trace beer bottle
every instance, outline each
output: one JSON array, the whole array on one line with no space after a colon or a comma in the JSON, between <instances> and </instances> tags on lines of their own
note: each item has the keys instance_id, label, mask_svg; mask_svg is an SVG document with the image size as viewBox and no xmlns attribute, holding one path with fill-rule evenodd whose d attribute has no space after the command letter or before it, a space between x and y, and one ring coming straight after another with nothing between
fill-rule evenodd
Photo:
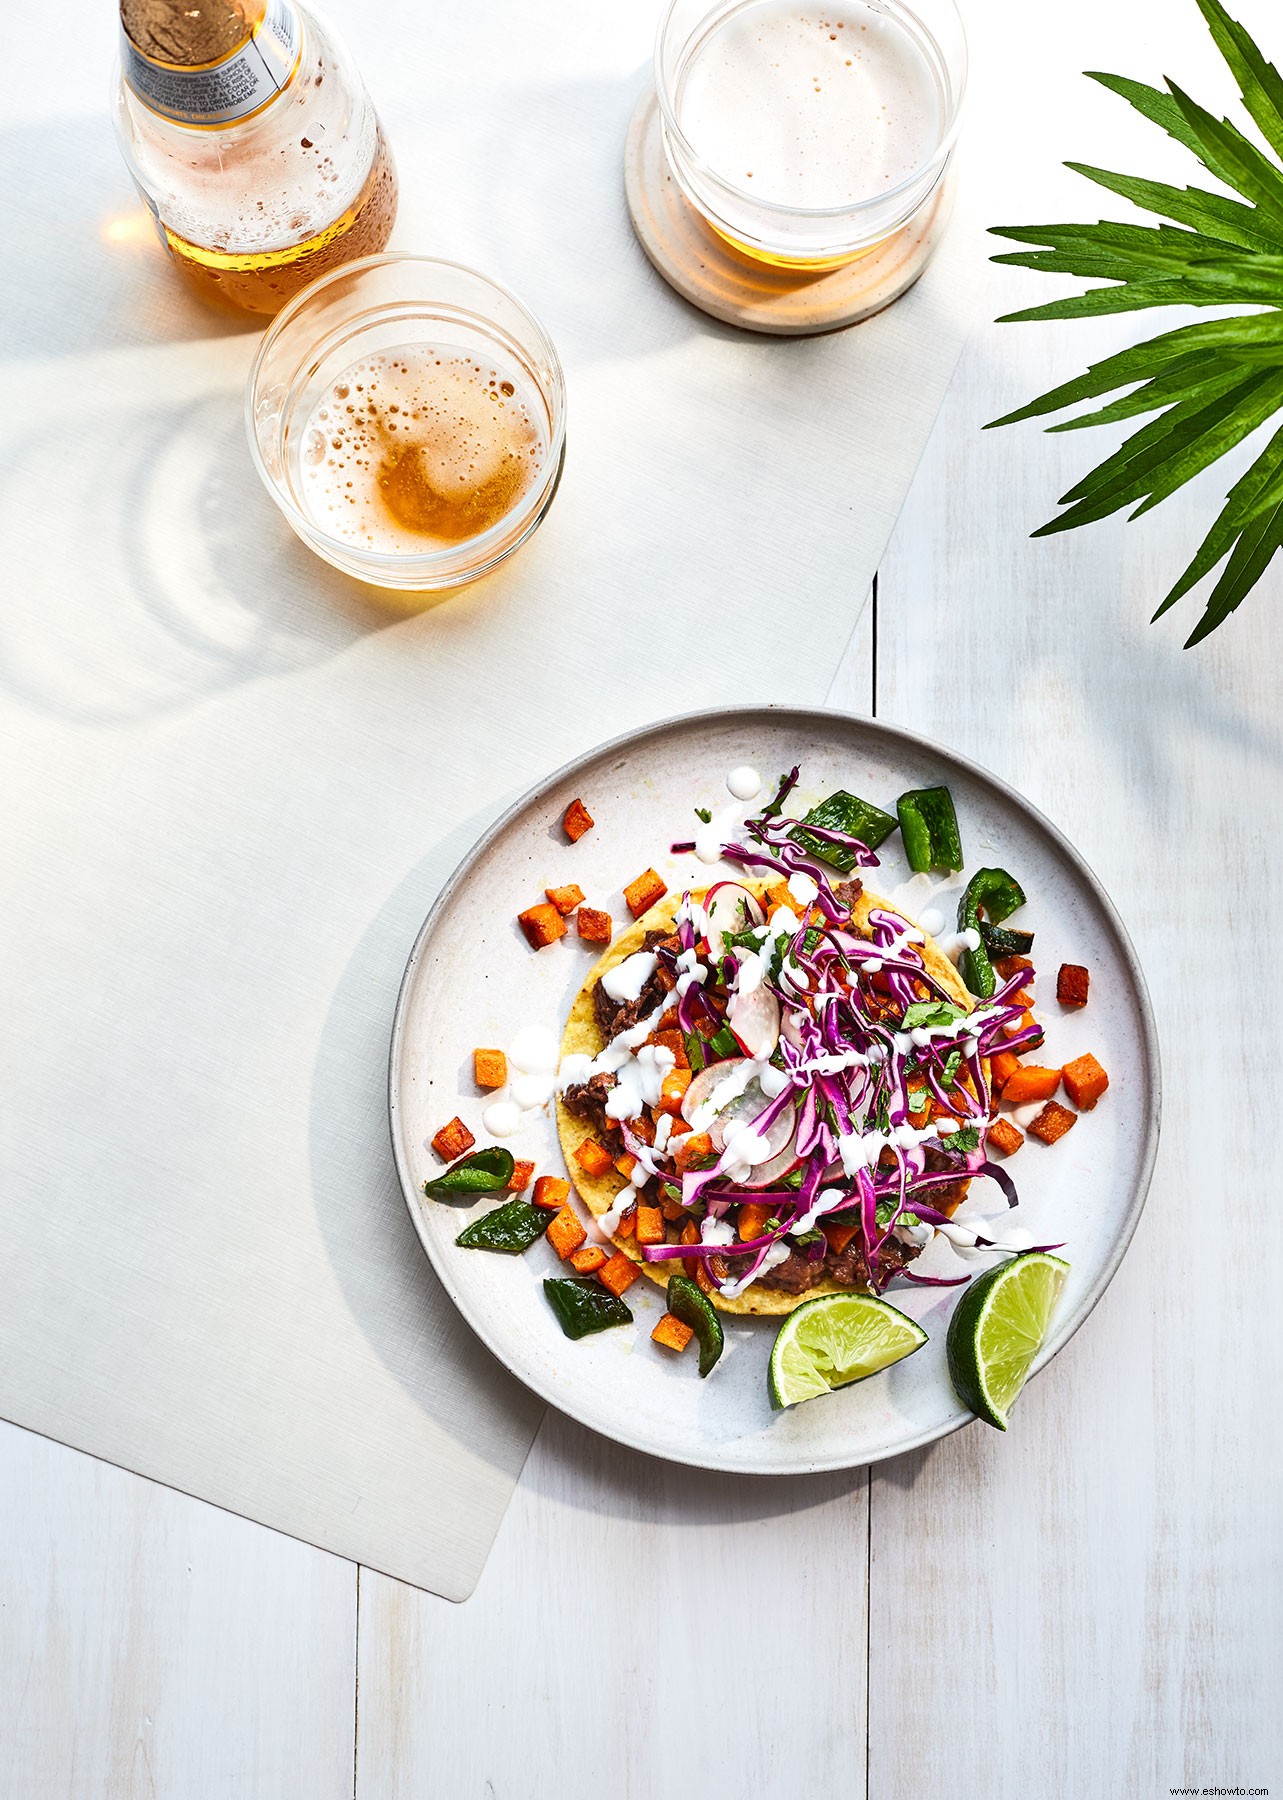
<instances>
[{"instance_id":1,"label":"beer bottle","mask_svg":"<svg viewBox=\"0 0 1283 1800\"><path fill-rule=\"evenodd\" d=\"M120 0L121 56L114 120L124 157L173 263L204 298L253 313L272 314L308 282L350 260L385 248L398 206L395 170L380 125L357 70L330 27L294 0Z\"/></svg>"}]
</instances>

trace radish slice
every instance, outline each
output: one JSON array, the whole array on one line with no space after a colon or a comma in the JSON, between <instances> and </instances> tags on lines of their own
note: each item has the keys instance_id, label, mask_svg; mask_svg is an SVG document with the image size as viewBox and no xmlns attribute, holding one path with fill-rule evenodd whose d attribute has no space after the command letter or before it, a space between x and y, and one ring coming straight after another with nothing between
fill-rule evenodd
<instances>
[{"instance_id":1,"label":"radish slice","mask_svg":"<svg viewBox=\"0 0 1283 1800\"><path fill-rule=\"evenodd\" d=\"M771 1186L792 1171L798 1164L794 1137L792 1132L785 1146L775 1157L753 1169L748 1179L742 1185L750 1189L759 1189Z\"/></svg>"},{"instance_id":2,"label":"radish slice","mask_svg":"<svg viewBox=\"0 0 1283 1800\"><path fill-rule=\"evenodd\" d=\"M716 884L708 890L703 903L707 922L707 934L711 952L716 958L721 956L723 948L721 937L722 932L737 932L764 923L765 914L758 900L747 888L734 881L724 881Z\"/></svg>"},{"instance_id":3,"label":"radish slice","mask_svg":"<svg viewBox=\"0 0 1283 1800\"><path fill-rule=\"evenodd\" d=\"M780 1027L780 1035L794 1047L800 1050L804 1047L800 1021L793 1011L784 1012Z\"/></svg>"},{"instance_id":4,"label":"radish slice","mask_svg":"<svg viewBox=\"0 0 1283 1800\"><path fill-rule=\"evenodd\" d=\"M727 1010L727 1023L741 1046L750 1057L768 1059L777 1045L781 1027L781 1009L775 994L766 986L759 986L746 993L733 992Z\"/></svg>"},{"instance_id":5,"label":"radish slice","mask_svg":"<svg viewBox=\"0 0 1283 1800\"><path fill-rule=\"evenodd\" d=\"M741 1057L725 1059L709 1066L693 1077L682 1099L681 1111L684 1119L689 1123L700 1106L709 1099L715 1087L747 1059Z\"/></svg>"},{"instance_id":6,"label":"radish slice","mask_svg":"<svg viewBox=\"0 0 1283 1800\"><path fill-rule=\"evenodd\" d=\"M750 1083L745 1093L732 1101L719 1112L709 1128L709 1134L715 1149L725 1148L725 1128L733 1121L751 1125L769 1104L756 1081ZM793 1107L785 1106L766 1130L766 1142L773 1157L794 1140L796 1127L796 1113Z\"/></svg>"}]
</instances>

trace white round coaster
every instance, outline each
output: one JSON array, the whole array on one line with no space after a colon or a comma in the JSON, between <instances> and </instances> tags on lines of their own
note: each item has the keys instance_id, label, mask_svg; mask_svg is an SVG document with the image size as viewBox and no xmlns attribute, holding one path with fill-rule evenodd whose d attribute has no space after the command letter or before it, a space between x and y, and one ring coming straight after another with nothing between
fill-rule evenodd
<instances>
[{"instance_id":1,"label":"white round coaster","mask_svg":"<svg viewBox=\"0 0 1283 1800\"><path fill-rule=\"evenodd\" d=\"M856 261L824 271L796 271L760 263L737 251L711 227L685 197L671 171L664 150L660 111L654 83L649 80L630 121L625 153L625 191L632 222L641 246L658 273L682 296L713 317L738 326L774 335L807 335L823 333L861 321L892 303L918 279L944 231L951 206L951 182L946 177L922 212L898 232Z\"/></svg>"}]
</instances>

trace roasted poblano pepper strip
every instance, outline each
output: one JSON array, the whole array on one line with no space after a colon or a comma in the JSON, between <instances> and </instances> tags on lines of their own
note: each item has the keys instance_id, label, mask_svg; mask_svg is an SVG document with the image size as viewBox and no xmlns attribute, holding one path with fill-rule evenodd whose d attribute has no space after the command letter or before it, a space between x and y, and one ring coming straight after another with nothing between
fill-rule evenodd
<instances>
[{"instance_id":1,"label":"roasted poblano pepper strip","mask_svg":"<svg viewBox=\"0 0 1283 1800\"><path fill-rule=\"evenodd\" d=\"M473 1154L454 1164L436 1179L423 1182L423 1194L432 1199L469 1198L481 1193L496 1191L507 1187L514 1172L514 1158L509 1151L496 1145Z\"/></svg>"},{"instance_id":2,"label":"roasted poblano pepper strip","mask_svg":"<svg viewBox=\"0 0 1283 1800\"><path fill-rule=\"evenodd\" d=\"M958 931L973 931L982 937L979 948L965 950L961 962L961 973L968 988L977 998L988 999L997 987L995 972L981 932L981 909L991 924L999 924L1026 902L1024 891L1010 874L999 868L981 868L972 878L958 903Z\"/></svg>"},{"instance_id":3,"label":"roasted poblano pepper strip","mask_svg":"<svg viewBox=\"0 0 1283 1800\"><path fill-rule=\"evenodd\" d=\"M515 1254L523 1252L545 1232L554 1215L549 1208L535 1206L519 1198L514 1199L483 1215L464 1229L455 1240L458 1246Z\"/></svg>"},{"instance_id":4,"label":"roasted poblano pepper strip","mask_svg":"<svg viewBox=\"0 0 1283 1800\"><path fill-rule=\"evenodd\" d=\"M626 1303L592 1278L548 1278L543 1283L545 1293L565 1335L573 1340L632 1321L633 1315Z\"/></svg>"},{"instance_id":5,"label":"roasted poblano pepper strip","mask_svg":"<svg viewBox=\"0 0 1283 1800\"><path fill-rule=\"evenodd\" d=\"M897 799L897 812L907 859L914 872L927 872L933 869L962 870L963 856L959 827L953 801L948 786L942 786L907 791Z\"/></svg>"},{"instance_id":6,"label":"roasted poblano pepper strip","mask_svg":"<svg viewBox=\"0 0 1283 1800\"><path fill-rule=\"evenodd\" d=\"M699 1359L698 1372L701 1378L708 1375L721 1356L724 1345L724 1335L718 1315L711 1302L696 1283L684 1275L676 1274L670 1278L666 1292L667 1310L693 1331L699 1344Z\"/></svg>"},{"instance_id":7,"label":"roasted poblano pepper strip","mask_svg":"<svg viewBox=\"0 0 1283 1800\"><path fill-rule=\"evenodd\" d=\"M807 833L803 827L808 823L824 829L843 832L857 839L869 849L877 849L895 828L895 819L877 807L843 790L838 790L810 810L799 827L790 834L809 854L848 874L856 865L856 853L848 848L830 844Z\"/></svg>"},{"instance_id":8,"label":"roasted poblano pepper strip","mask_svg":"<svg viewBox=\"0 0 1283 1800\"><path fill-rule=\"evenodd\" d=\"M984 945L994 960L1009 956L1026 955L1033 949L1034 933L995 925L982 918L979 928Z\"/></svg>"}]
</instances>

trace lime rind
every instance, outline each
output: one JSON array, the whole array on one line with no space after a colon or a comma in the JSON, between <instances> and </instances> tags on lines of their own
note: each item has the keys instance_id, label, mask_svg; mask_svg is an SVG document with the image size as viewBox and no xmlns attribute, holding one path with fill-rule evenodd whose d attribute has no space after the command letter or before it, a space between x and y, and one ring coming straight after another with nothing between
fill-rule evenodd
<instances>
[{"instance_id":1,"label":"lime rind","mask_svg":"<svg viewBox=\"0 0 1283 1800\"><path fill-rule=\"evenodd\" d=\"M976 1415L998 1429L1006 1430L1012 1406L1042 1345L1070 1268L1066 1262L1045 1252L1030 1252L1010 1259L975 1280L955 1310L945 1342L949 1371L958 1398Z\"/></svg>"},{"instance_id":2,"label":"lime rind","mask_svg":"<svg viewBox=\"0 0 1283 1800\"><path fill-rule=\"evenodd\" d=\"M916 1322L875 1296L854 1293L820 1296L799 1306L781 1325L772 1350L768 1372L768 1390L772 1409L780 1410L865 1379L910 1355L925 1343L928 1335Z\"/></svg>"}]
</instances>

